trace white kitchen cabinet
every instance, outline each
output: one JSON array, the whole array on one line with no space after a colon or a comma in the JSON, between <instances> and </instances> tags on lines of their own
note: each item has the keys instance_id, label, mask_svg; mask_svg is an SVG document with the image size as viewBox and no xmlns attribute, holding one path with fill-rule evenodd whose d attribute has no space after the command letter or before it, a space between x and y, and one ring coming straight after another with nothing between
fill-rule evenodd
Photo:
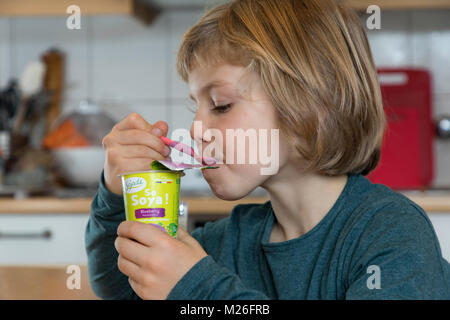
<instances>
[{"instance_id":1,"label":"white kitchen cabinet","mask_svg":"<svg viewBox=\"0 0 450 320\"><path fill-rule=\"evenodd\" d=\"M0 265L68 265L72 264L87 265L87 258L85 250L85 230L89 217L89 213L77 214L14 214L0 214ZM428 215L433 225L440 243L443 255L450 263L450 212L448 213L433 213ZM195 215L189 217L189 226L187 222L180 218L180 225L186 229L192 230L206 221L210 221L225 217L226 215Z\"/></svg>"},{"instance_id":2,"label":"white kitchen cabinet","mask_svg":"<svg viewBox=\"0 0 450 320\"><path fill-rule=\"evenodd\" d=\"M441 248L443 256L446 260L450 262L450 212L448 213L433 213L428 215L432 223L440 243Z\"/></svg>"},{"instance_id":3,"label":"white kitchen cabinet","mask_svg":"<svg viewBox=\"0 0 450 320\"><path fill-rule=\"evenodd\" d=\"M87 265L87 260L84 237L89 214L18 214L0 214L0 265Z\"/></svg>"},{"instance_id":4,"label":"white kitchen cabinet","mask_svg":"<svg viewBox=\"0 0 450 320\"><path fill-rule=\"evenodd\" d=\"M71 214L64 213L60 214L0 214L0 266L11 265L62 265L67 266L72 264L81 265L87 265L87 257L85 249L85 232L89 217L89 213ZM187 217L184 215L179 217L179 225L187 231Z\"/></svg>"}]
</instances>

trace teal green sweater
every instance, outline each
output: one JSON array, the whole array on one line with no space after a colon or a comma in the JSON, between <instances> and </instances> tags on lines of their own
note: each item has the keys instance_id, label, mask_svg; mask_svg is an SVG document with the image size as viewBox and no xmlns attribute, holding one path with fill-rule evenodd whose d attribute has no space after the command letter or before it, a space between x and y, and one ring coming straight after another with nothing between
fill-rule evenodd
<instances>
[{"instance_id":1,"label":"teal green sweater","mask_svg":"<svg viewBox=\"0 0 450 320\"><path fill-rule=\"evenodd\" d=\"M373 184L362 175L350 175L347 184L333 207L313 229L298 238L283 242L269 243L269 238L275 218L271 203L239 205L234 208L229 217L213 222L209 222L193 231L192 235L203 247L208 255L191 268L169 293L168 299L450 299L450 265L442 256L441 249L430 220L420 207L402 195L381 184ZM130 286L127 277L118 270L117 263L118 254L114 246L118 224L125 219L123 197L107 191L102 175L99 189L92 203L90 216L85 235L90 281L93 291L100 297L106 299L139 299Z\"/></svg>"}]
</instances>

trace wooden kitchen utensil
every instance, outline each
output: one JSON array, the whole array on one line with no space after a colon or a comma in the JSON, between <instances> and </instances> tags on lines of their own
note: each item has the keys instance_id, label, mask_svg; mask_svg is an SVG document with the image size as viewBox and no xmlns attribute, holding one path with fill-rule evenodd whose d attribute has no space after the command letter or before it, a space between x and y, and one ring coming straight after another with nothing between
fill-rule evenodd
<instances>
[{"instance_id":1,"label":"wooden kitchen utensil","mask_svg":"<svg viewBox=\"0 0 450 320\"><path fill-rule=\"evenodd\" d=\"M59 116L61 111L61 106L63 97L64 81L64 74L65 54L55 49L51 49L41 57L46 65L47 69L44 80L44 86L46 90L50 91L52 95L50 103L46 113L46 132L49 132L52 125Z\"/></svg>"}]
</instances>

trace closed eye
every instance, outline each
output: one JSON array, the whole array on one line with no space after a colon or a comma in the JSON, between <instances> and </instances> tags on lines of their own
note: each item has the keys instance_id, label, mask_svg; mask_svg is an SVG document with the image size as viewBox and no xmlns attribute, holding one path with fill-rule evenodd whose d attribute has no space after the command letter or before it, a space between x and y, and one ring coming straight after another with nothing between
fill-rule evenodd
<instances>
[{"instance_id":1,"label":"closed eye","mask_svg":"<svg viewBox=\"0 0 450 320\"><path fill-rule=\"evenodd\" d=\"M212 110L215 112L219 113L223 113L227 112L231 108L231 104L226 104L228 105L219 106L215 106Z\"/></svg>"}]
</instances>

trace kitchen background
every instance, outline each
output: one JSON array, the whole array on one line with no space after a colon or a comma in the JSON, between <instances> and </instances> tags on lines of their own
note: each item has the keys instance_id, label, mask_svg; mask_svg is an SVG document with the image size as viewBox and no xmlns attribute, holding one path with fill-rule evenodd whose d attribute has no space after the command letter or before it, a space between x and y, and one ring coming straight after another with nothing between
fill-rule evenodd
<instances>
[{"instance_id":1,"label":"kitchen background","mask_svg":"<svg viewBox=\"0 0 450 320\"><path fill-rule=\"evenodd\" d=\"M161 1L165 6L149 26L132 15L100 15L84 16L82 7L81 30L69 30L66 26L67 15L53 16L17 16L2 14L0 5L0 90L5 90L11 79L19 79L30 62L38 60L52 47L65 54L65 71L61 104L61 114L68 114L79 107L81 101L89 100L115 121L119 121L131 112L137 112L150 122L164 120L168 122L170 132L178 128L189 128L194 115L188 108L188 87L178 77L175 66L176 54L183 33L202 16L204 1ZM83 188L70 185L60 185L52 195L38 195L32 198L32 191L22 192L4 187L4 196L0 201L0 270L0 298L67 298L94 297L88 285L84 247L84 229L88 217L90 197L95 193L95 187ZM432 76L433 119L450 114L450 3L444 9L414 8L381 11L381 30L367 30L377 67L426 68ZM450 261L450 139L433 137L435 177L427 190L410 190L405 192L427 208L439 238L445 257ZM184 201L189 204L189 229L202 222L224 216L233 205L213 202L207 184L194 173L189 172L182 184ZM61 267L72 264L81 265L84 290L69 290L65 287L67 275ZM261 200L265 195L260 189L252 195ZM368 15L361 13L363 24ZM36 278L49 279L36 282ZM36 276L30 275L31 269Z\"/></svg>"}]
</instances>

